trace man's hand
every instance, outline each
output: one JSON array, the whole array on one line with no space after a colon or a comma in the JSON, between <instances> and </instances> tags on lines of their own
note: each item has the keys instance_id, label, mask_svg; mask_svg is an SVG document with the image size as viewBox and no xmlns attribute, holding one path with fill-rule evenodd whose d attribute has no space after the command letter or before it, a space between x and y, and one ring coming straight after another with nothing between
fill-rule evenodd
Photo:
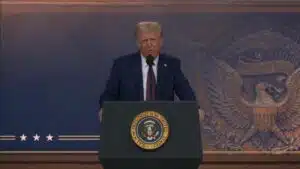
<instances>
[{"instance_id":1,"label":"man's hand","mask_svg":"<svg viewBox=\"0 0 300 169\"><path fill-rule=\"evenodd\" d=\"M103 113L102 107L99 112L100 123L101 121L102 123L102 118L103 114L102 111Z\"/></svg>"},{"instance_id":2,"label":"man's hand","mask_svg":"<svg viewBox=\"0 0 300 169\"><path fill-rule=\"evenodd\" d=\"M204 120L205 114L204 110L200 109L198 109L199 116L199 120L202 121Z\"/></svg>"}]
</instances>

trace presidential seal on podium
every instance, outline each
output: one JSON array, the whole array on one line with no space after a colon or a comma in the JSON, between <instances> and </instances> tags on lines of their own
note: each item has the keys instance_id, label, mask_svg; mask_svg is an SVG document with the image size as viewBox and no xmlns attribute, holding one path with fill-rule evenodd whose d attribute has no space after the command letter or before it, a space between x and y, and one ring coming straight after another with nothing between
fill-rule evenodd
<instances>
[{"instance_id":1,"label":"presidential seal on podium","mask_svg":"<svg viewBox=\"0 0 300 169\"><path fill-rule=\"evenodd\" d=\"M169 134L169 125L165 117L159 113L154 111L146 111L137 115L134 119L131 125L131 136L136 145L143 149L148 150L154 150L160 147L167 141Z\"/></svg>"}]
</instances>

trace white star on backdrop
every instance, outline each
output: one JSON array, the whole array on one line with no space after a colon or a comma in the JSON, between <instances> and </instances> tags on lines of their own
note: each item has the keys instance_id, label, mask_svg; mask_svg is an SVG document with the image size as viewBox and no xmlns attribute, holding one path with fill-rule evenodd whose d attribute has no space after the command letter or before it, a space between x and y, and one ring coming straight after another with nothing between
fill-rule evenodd
<instances>
[{"instance_id":1,"label":"white star on backdrop","mask_svg":"<svg viewBox=\"0 0 300 169\"><path fill-rule=\"evenodd\" d=\"M26 141L27 137L26 135L22 134L20 137L21 141Z\"/></svg>"},{"instance_id":2,"label":"white star on backdrop","mask_svg":"<svg viewBox=\"0 0 300 169\"><path fill-rule=\"evenodd\" d=\"M46 135L47 141L53 141L53 137L50 133L47 137Z\"/></svg>"},{"instance_id":3,"label":"white star on backdrop","mask_svg":"<svg viewBox=\"0 0 300 169\"><path fill-rule=\"evenodd\" d=\"M40 137L40 136L36 134L33 136L34 140L35 141L39 141Z\"/></svg>"},{"instance_id":4,"label":"white star on backdrop","mask_svg":"<svg viewBox=\"0 0 300 169\"><path fill-rule=\"evenodd\" d=\"M46 137L45 135L45 137L47 141L48 142L49 142L53 141L54 137L54 136L49 133ZM36 133L36 134L31 137L33 137L33 141L38 142L36 141L40 141L41 136ZM27 141L28 139L27 140L27 135L23 134L18 137L20 137L20 141Z\"/></svg>"}]
</instances>

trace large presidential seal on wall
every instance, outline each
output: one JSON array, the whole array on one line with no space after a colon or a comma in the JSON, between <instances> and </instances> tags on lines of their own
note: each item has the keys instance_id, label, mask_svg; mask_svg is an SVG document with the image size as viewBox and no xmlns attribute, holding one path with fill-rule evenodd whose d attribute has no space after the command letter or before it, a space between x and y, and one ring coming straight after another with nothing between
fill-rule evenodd
<instances>
[{"instance_id":1,"label":"large presidential seal on wall","mask_svg":"<svg viewBox=\"0 0 300 169\"><path fill-rule=\"evenodd\" d=\"M148 150L152 150L156 149L160 147L167 141L169 134L169 125L165 117L159 113L154 111L146 111L137 115L134 119L131 125L131 136L136 145L143 149Z\"/></svg>"}]
</instances>

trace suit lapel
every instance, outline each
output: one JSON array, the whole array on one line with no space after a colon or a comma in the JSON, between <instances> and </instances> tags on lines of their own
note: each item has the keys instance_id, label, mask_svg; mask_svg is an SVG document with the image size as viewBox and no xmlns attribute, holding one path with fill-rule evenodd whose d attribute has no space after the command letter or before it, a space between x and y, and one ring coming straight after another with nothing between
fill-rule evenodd
<instances>
[{"instance_id":1,"label":"suit lapel","mask_svg":"<svg viewBox=\"0 0 300 169\"><path fill-rule=\"evenodd\" d=\"M160 91L164 90L163 89L163 81L165 80L163 80L167 72L165 71L167 70L166 67L167 65L166 60L164 56L165 55L160 55L158 63L157 72L157 84L156 89L157 87L156 94L156 99L160 100Z\"/></svg>"},{"instance_id":2,"label":"suit lapel","mask_svg":"<svg viewBox=\"0 0 300 169\"><path fill-rule=\"evenodd\" d=\"M132 67L134 71L134 73L133 75L136 80L135 85L136 86L138 90L139 100L144 100L143 80L142 70L141 57L139 53L140 52L137 52L134 57ZM160 94L163 89L163 82L165 77L167 73L167 61L163 54L159 56L159 58L157 68L157 76L156 95L156 99L158 100L162 99L160 97Z\"/></svg>"},{"instance_id":3,"label":"suit lapel","mask_svg":"<svg viewBox=\"0 0 300 169\"><path fill-rule=\"evenodd\" d=\"M143 92L143 79L142 70L141 57L139 53L140 52L137 52L134 57L133 62L132 68L134 69L134 74L132 76L136 79L135 86L137 87L138 91L137 91L139 96L139 100L144 100L143 97L144 99Z\"/></svg>"}]
</instances>

